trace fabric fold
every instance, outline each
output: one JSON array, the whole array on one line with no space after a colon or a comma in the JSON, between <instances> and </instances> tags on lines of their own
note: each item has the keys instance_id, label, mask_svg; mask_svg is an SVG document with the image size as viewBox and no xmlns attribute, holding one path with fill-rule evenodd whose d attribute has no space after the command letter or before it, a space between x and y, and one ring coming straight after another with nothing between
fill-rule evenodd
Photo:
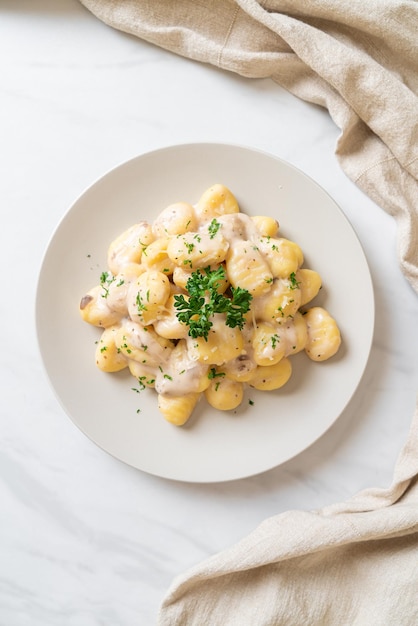
<instances>
[{"instance_id":1,"label":"fabric fold","mask_svg":"<svg viewBox=\"0 0 418 626\"><path fill-rule=\"evenodd\" d=\"M212 626L234 626L240 624L253 624L271 626L311 624L330 625L373 624L411 626L418 617L416 594L418 586L418 466L416 449L418 434L418 407L409 436L396 465L393 483L388 489L367 489L345 502L310 512L292 510L267 519L250 534L231 548L208 559L177 578L173 583L164 600L158 622L159 626L196 626L203 623Z\"/></svg>"}]
</instances>

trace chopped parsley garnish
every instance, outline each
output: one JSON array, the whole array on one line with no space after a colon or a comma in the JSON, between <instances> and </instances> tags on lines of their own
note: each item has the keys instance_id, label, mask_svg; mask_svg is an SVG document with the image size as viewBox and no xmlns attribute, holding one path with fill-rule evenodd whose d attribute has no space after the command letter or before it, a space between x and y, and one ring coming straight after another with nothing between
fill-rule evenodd
<instances>
[{"instance_id":1,"label":"chopped parsley garnish","mask_svg":"<svg viewBox=\"0 0 418 626\"><path fill-rule=\"evenodd\" d=\"M211 222L208 228L209 236L210 234L210 239L213 239L216 235L218 231L221 226L221 225L214 217Z\"/></svg>"},{"instance_id":2,"label":"chopped parsley garnish","mask_svg":"<svg viewBox=\"0 0 418 626\"><path fill-rule=\"evenodd\" d=\"M143 382L143 378L146 378L144 377L140 377L139 376L138 381L139 388L132 387L131 389L137 393L144 390L146 388L144 383Z\"/></svg>"},{"instance_id":3,"label":"chopped parsley garnish","mask_svg":"<svg viewBox=\"0 0 418 626\"><path fill-rule=\"evenodd\" d=\"M144 390L145 390L147 385L152 385L155 381L155 379L151 378L147 380L147 376L140 376L137 378L138 384L138 388L134 387L131 387L131 390L137 392L135 393L139 393Z\"/></svg>"},{"instance_id":4,"label":"chopped parsley garnish","mask_svg":"<svg viewBox=\"0 0 418 626\"><path fill-rule=\"evenodd\" d=\"M297 289L300 285L300 281L297 281L295 272L292 272L289 276L290 285L290 289L293 290Z\"/></svg>"},{"instance_id":5,"label":"chopped parsley garnish","mask_svg":"<svg viewBox=\"0 0 418 626\"><path fill-rule=\"evenodd\" d=\"M136 298L136 302L138 313L140 313L147 310L146 306L142 301L142 299L140 294L138 291ZM149 291L148 294L149 296ZM148 300L149 302L149 297Z\"/></svg>"},{"instance_id":6,"label":"chopped parsley garnish","mask_svg":"<svg viewBox=\"0 0 418 626\"><path fill-rule=\"evenodd\" d=\"M216 313L226 313L226 325L232 328L243 328L245 321L245 315L249 310L252 297L249 291L240 287L230 287L231 297L218 293L218 289L225 278L225 269L221 266L214 271L209 267L193 272L185 285L189 295L187 300L184 295L174 295L174 305L177 310L177 317L180 322L189 325L189 336L194 338L201 337L207 340L209 331L213 324L210 318Z\"/></svg>"},{"instance_id":7,"label":"chopped parsley garnish","mask_svg":"<svg viewBox=\"0 0 418 626\"><path fill-rule=\"evenodd\" d=\"M107 298L109 294L109 286L117 279L109 272L102 272L100 276L100 285L102 286L103 292L102 294L101 294L103 298Z\"/></svg>"},{"instance_id":8,"label":"chopped parsley garnish","mask_svg":"<svg viewBox=\"0 0 418 626\"><path fill-rule=\"evenodd\" d=\"M213 380L214 378L221 377L225 376L225 372L217 372L215 368L212 367L209 371L208 374L208 378L209 380Z\"/></svg>"},{"instance_id":9,"label":"chopped parsley garnish","mask_svg":"<svg viewBox=\"0 0 418 626\"><path fill-rule=\"evenodd\" d=\"M130 354L132 351L129 347L127 343L127 340L125 334L122 339L123 339L124 343L120 346L121 349L125 349L128 354ZM119 348L118 351L119 353Z\"/></svg>"}]
</instances>

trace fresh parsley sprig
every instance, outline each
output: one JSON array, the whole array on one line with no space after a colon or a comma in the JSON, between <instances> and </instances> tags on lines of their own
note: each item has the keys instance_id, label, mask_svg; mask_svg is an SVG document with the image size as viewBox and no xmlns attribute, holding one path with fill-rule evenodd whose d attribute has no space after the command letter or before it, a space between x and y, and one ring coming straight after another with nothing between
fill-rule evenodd
<instances>
[{"instance_id":1,"label":"fresh parsley sprig","mask_svg":"<svg viewBox=\"0 0 418 626\"><path fill-rule=\"evenodd\" d=\"M180 322L189 325L189 335L194 338L201 337L207 340L209 331L213 324L211 318L216 313L226 313L226 325L233 328L237 327L242 329L245 322L245 315L249 310L252 297L249 291L240 287L230 288L231 297L224 294L218 293L218 289L225 277L225 269L221 266L214 271L209 267L193 272L187 282L185 287L190 297L186 298L183 294L174 296L174 305L177 310L177 317Z\"/></svg>"}]
</instances>

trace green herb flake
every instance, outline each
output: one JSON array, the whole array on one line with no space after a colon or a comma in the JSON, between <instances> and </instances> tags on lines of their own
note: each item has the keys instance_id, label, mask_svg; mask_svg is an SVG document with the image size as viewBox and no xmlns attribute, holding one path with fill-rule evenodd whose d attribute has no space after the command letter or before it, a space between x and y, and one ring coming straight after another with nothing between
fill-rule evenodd
<instances>
[{"instance_id":1,"label":"green herb flake","mask_svg":"<svg viewBox=\"0 0 418 626\"><path fill-rule=\"evenodd\" d=\"M136 302L138 313L140 313L147 310L146 306L142 301L141 295L140 292L138 292L136 298L135 302Z\"/></svg>"},{"instance_id":2,"label":"green herb flake","mask_svg":"<svg viewBox=\"0 0 418 626\"><path fill-rule=\"evenodd\" d=\"M298 289L300 286L300 281L297 281L295 272L292 272L289 276L290 285L290 289L293 290Z\"/></svg>"},{"instance_id":3,"label":"green herb flake","mask_svg":"<svg viewBox=\"0 0 418 626\"><path fill-rule=\"evenodd\" d=\"M208 379L211 380L212 380L217 377L223 377L225 376L225 372L217 372L215 368L212 367L209 371L208 374Z\"/></svg>"},{"instance_id":4,"label":"green herb flake","mask_svg":"<svg viewBox=\"0 0 418 626\"><path fill-rule=\"evenodd\" d=\"M100 295L104 298L107 298L109 294L109 288L110 286L116 279L111 273L107 271L108 272L102 272L100 276L100 284L104 292Z\"/></svg>"},{"instance_id":5,"label":"green herb flake","mask_svg":"<svg viewBox=\"0 0 418 626\"><path fill-rule=\"evenodd\" d=\"M216 235L218 231L221 226L221 223L219 222L214 218L209 225L208 230L210 237L210 239L213 239Z\"/></svg>"}]
</instances>

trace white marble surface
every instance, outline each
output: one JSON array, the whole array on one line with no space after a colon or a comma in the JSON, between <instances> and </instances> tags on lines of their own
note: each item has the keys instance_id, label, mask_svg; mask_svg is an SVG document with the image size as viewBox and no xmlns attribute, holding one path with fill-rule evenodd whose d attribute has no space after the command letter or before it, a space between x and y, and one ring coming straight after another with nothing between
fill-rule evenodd
<instances>
[{"instance_id":1,"label":"white marble surface","mask_svg":"<svg viewBox=\"0 0 418 626\"><path fill-rule=\"evenodd\" d=\"M2 300L1 304L0 593L0 625L5 626L126 626L155 624L158 607L172 579L191 565L233 544L267 517L289 509L311 509L343 500L366 486L386 486L391 480L393 465L405 439L413 411L418 378L417 337L418 300L400 272L397 261L395 223L344 176L333 153L339 132L325 111L297 100L268 80L248 80L176 56L106 27L74 0L3 0L0 5L0 164ZM80 433L60 407L51 390L39 356L34 325L34 302L39 268L49 237L63 214L84 189L105 172L133 156L166 145L193 141L222 141L257 147L282 157L309 174L333 196L353 224L367 255L375 285L376 330L369 364L356 395L337 422L316 444L290 461L265 474L236 482L204 485L171 482L139 472L110 457Z\"/></svg>"}]
</instances>

